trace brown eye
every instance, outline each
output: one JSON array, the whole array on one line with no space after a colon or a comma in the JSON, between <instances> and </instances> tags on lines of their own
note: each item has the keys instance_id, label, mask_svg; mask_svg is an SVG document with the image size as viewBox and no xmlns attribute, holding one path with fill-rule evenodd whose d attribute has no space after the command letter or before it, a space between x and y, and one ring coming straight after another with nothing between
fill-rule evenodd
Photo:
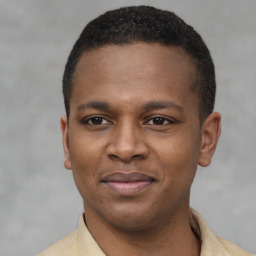
<instances>
[{"instance_id":1,"label":"brown eye","mask_svg":"<svg viewBox=\"0 0 256 256\"><path fill-rule=\"evenodd\" d=\"M152 119L153 123L153 124L158 125L163 125L166 120L165 118L160 117L156 117Z\"/></svg>"},{"instance_id":2,"label":"brown eye","mask_svg":"<svg viewBox=\"0 0 256 256\"><path fill-rule=\"evenodd\" d=\"M83 122L86 124L87 122L87 124L92 125L102 125L109 124L109 123L105 118L98 116L93 117L89 118Z\"/></svg>"},{"instance_id":3,"label":"brown eye","mask_svg":"<svg viewBox=\"0 0 256 256\"><path fill-rule=\"evenodd\" d=\"M92 118L87 122L93 124L94 125L98 125L102 124L103 120L103 118L99 117L94 117Z\"/></svg>"},{"instance_id":4,"label":"brown eye","mask_svg":"<svg viewBox=\"0 0 256 256\"><path fill-rule=\"evenodd\" d=\"M148 122L148 124L153 125L163 125L172 123L172 121L167 119L168 118L160 117L162 116L159 116L151 118Z\"/></svg>"}]
</instances>

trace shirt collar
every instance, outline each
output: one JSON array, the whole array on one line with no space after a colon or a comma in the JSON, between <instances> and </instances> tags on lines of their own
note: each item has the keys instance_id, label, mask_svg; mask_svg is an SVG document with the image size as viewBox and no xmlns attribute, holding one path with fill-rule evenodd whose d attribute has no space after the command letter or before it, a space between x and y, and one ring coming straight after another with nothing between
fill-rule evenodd
<instances>
[{"instance_id":1,"label":"shirt collar","mask_svg":"<svg viewBox=\"0 0 256 256\"><path fill-rule=\"evenodd\" d=\"M223 254L220 249L222 247L219 240L209 228L206 222L202 216L196 211L194 209L190 208L190 224L192 229L199 239L200 239L201 243L201 252L200 256L222 256Z\"/></svg>"},{"instance_id":2,"label":"shirt collar","mask_svg":"<svg viewBox=\"0 0 256 256\"><path fill-rule=\"evenodd\" d=\"M190 211L190 221L191 227L194 232L201 241L201 252L200 256L221 256L230 255L223 249L223 245L218 237L214 235L212 231L210 230L202 216L198 212L191 208ZM85 224L84 220L83 215L81 215L79 221L77 236L77 241L79 249L81 256L106 256L92 236L88 230Z\"/></svg>"}]
</instances>

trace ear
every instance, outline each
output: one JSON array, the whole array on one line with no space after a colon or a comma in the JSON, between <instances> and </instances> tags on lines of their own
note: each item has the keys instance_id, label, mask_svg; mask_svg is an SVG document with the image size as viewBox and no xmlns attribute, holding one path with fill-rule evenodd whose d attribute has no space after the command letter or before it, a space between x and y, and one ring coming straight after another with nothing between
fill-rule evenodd
<instances>
[{"instance_id":1,"label":"ear","mask_svg":"<svg viewBox=\"0 0 256 256\"><path fill-rule=\"evenodd\" d=\"M61 117L60 121L61 125L62 137L63 146L65 157L64 165L66 169L72 170L71 169L71 163L69 149L69 140L68 125L67 116L65 115Z\"/></svg>"},{"instance_id":2,"label":"ear","mask_svg":"<svg viewBox=\"0 0 256 256\"><path fill-rule=\"evenodd\" d=\"M221 131L221 116L218 112L214 112L207 117L202 126L201 135L202 136L201 141L200 157L199 158L198 164L203 167L210 165L212 157L215 151Z\"/></svg>"}]
</instances>

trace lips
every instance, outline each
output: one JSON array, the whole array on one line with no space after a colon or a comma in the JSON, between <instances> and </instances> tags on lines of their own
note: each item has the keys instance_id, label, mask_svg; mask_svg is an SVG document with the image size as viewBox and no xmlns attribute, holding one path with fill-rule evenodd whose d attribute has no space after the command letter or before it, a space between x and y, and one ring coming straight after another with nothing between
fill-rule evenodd
<instances>
[{"instance_id":1,"label":"lips","mask_svg":"<svg viewBox=\"0 0 256 256\"><path fill-rule=\"evenodd\" d=\"M111 174L106 176L102 181L108 188L117 193L121 195L126 196L133 195L150 186L155 180L155 179L147 175L141 173L133 172L131 173L117 173Z\"/></svg>"}]
</instances>

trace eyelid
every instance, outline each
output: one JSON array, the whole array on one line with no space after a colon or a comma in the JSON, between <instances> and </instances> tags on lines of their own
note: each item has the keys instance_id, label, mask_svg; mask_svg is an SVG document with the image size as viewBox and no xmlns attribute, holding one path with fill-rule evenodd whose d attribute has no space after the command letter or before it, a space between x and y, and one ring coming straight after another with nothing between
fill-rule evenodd
<instances>
[{"instance_id":1,"label":"eyelid","mask_svg":"<svg viewBox=\"0 0 256 256\"><path fill-rule=\"evenodd\" d=\"M80 123L84 125L84 124L93 125L95 124L92 124L88 123L91 119L96 118L102 118L102 119L107 121L107 123L99 124L102 125L112 124L111 120L110 122L109 119L102 115L96 115L98 114L94 115L87 116L81 119Z\"/></svg>"},{"instance_id":2,"label":"eyelid","mask_svg":"<svg viewBox=\"0 0 256 256\"><path fill-rule=\"evenodd\" d=\"M144 124L148 124L149 122L155 118L162 118L166 121L168 121L168 124L175 124L180 123L179 121L173 118L164 116L162 115L153 115L155 116L151 116L147 117L145 122L144 123ZM154 125L153 123L152 125Z\"/></svg>"}]
</instances>

